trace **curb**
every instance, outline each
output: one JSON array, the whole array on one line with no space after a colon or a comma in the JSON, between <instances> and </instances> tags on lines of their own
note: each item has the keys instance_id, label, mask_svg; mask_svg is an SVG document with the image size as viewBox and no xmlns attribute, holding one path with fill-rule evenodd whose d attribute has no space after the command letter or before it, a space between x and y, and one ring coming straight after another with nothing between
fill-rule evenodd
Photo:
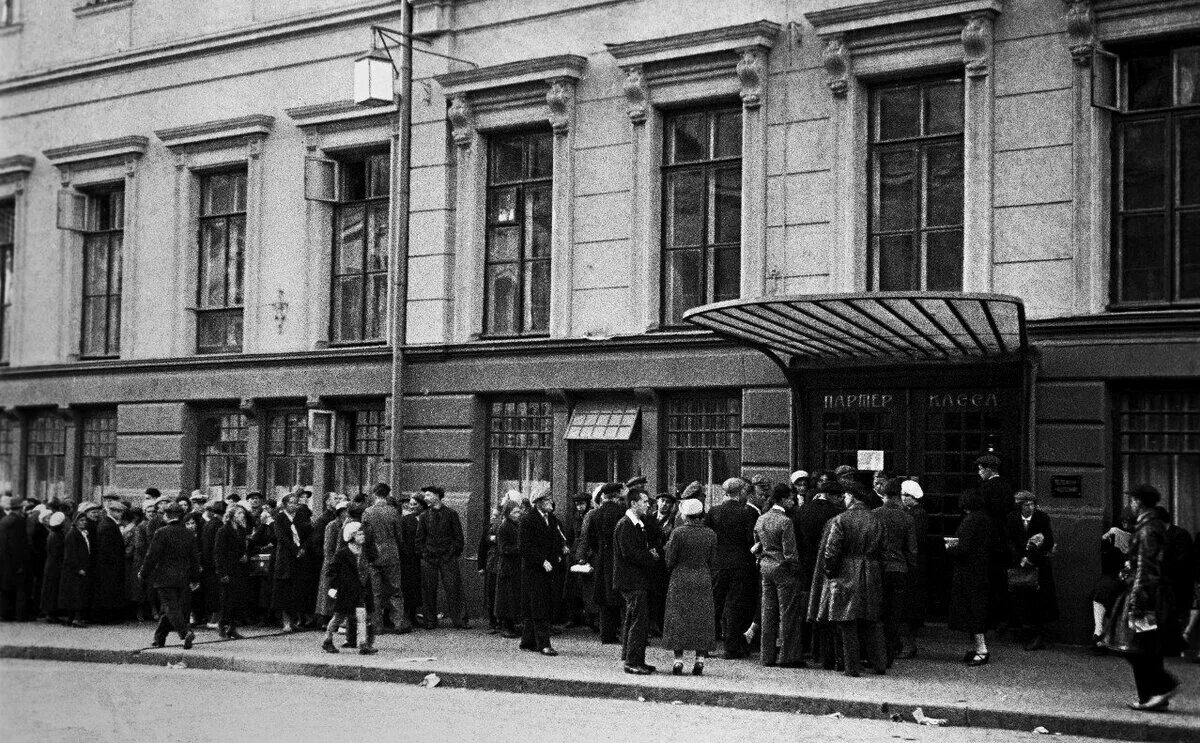
<instances>
[{"instance_id":1,"label":"curb","mask_svg":"<svg viewBox=\"0 0 1200 743\"><path fill-rule=\"evenodd\" d=\"M458 689L626 700L638 698L648 702L671 703L822 716L837 712L847 717L880 720L901 720L911 723L913 709L921 706L928 717L948 719L947 727L991 728L1024 731L1040 726L1065 735L1157 743L1191 743L1197 739L1197 728L1170 724L1168 715L1144 722L1058 714L1033 713L1002 709L891 702L879 702L749 691L741 692L640 686L604 681L532 678L499 674L440 672L441 686ZM417 685L430 669L408 669L282 660L262 660L210 655L195 651L143 653L137 650L111 650L42 646L0 645L0 659L35 660L160 666L185 660L188 669L303 676L329 679Z\"/></svg>"}]
</instances>

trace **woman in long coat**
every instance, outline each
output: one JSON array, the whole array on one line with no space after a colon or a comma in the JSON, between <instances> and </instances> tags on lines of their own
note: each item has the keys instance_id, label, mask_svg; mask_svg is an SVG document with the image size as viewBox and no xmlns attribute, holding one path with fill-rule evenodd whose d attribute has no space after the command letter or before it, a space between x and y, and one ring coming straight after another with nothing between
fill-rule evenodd
<instances>
[{"instance_id":1,"label":"woman in long coat","mask_svg":"<svg viewBox=\"0 0 1200 743\"><path fill-rule=\"evenodd\" d=\"M87 627L84 617L90 606L90 596L91 546L89 540L87 510L80 510L75 516L72 526L65 531L63 561L60 575L58 608L69 616L71 626Z\"/></svg>"},{"instance_id":2,"label":"woman in long coat","mask_svg":"<svg viewBox=\"0 0 1200 743\"><path fill-rule=\"evenodd\" d=\"M1014 497L1020 510L1006 518L1006 538L1010 553L1010 569L1037 576L1036 587L1009 582L1009 591L1012 601L1012 625L1023 630L1026 636L1026 650L1037 650L1044 647L1043 632L1044 625L1058 618L1056 592L1051 561L1055 543L1049 515L1037 509L1036 496L1028 491L1019 491Z\"/></svg>"},{"instance_id":3,"label":"woman in long coat","mask_svg":"<svg viewBox=\"0 0 1200 743\"><path fill-rule=\"evenodd\" d=\"M1132 667L1138 698L1130 707L1140 711L1157 711L1166 709L1179 684L1178 680L1163 668L1164 640L1162 628L1171 627L1175 608L1171 589L1163 577L1164 559L1167 547L1167 528L1156 508L1161 496L1151 485L1138 485L1127 492L1136 515L1136 524L1128 559L1121 575L1128 587L1118 599L1108 619L1103 640L1106 647L1125 656Z\"/></svg>"},{"instance_id":4,"label":"woman in long coat","mask_svg":"<svg viewBox=\"0 0 1200 743\"><path fill-rule=\"evenodd\" d=\"M48 533L46 547L46 559L43 573L44 577L41 596L41 611L49 622L61 622L59 598L60 584L64 554L64 530L66 526L66 515L61 512L53 512L47 520Z\"/></svg>"},{"instance_id":5,"label":"woman in long coat","mask_svg":"<svg viewBox=\"0 0 1200 743\"><path fill-rule=\"evenodd\" d=\"M672 530L664 550L669 579L665 603L662 644L674 652L673 674L682 674L684 650L694 650L696 655L692 671L693 675L702 675L706 657L715 647L715 612L711 572L711 562L717 539L715 532L703 523L703 503L695 499L687 499L680 508L687 521Z\"/></svg>"},{"instance_id":6,"label":"woman in long coat","mask_svg":"<svg viewBox=\"0 0 1200 743\"><path fill-rule=\"evenodd\" d=\"M243 612L250 572L248 556L248 523L245 509L239 505L233 505L226 510L222 522L215 535L213 549L213 563L219 601L219 613L218 628L220 637L230 639L242 639L237 630L238 620Z\"/></svg>"},{"instance_id":7,"label":"woman in long coat","mask_svg":"<svg viewBox=\"0 0 1200 743\"><path fill-rule=\"evenodd\" d=\"M327 595L330 585L329 567L332 563L340 545L341 531L344 525L350 503L346 500L341 500L334 505L335 517L324 526L322 538L322 559L315 610L318 615L331 618L334 613L334 600Z\"/></svg>"},{"instance_id":8,"label":"woman in long coat","mask_svg":"<svg viewBox=\"0 0 1200 743\"><path fill-rule=\"evenodd\" d=\"M551 493L548 489L534 497L531 510L520 520L519 535L521 570L521 586L520 590L521 612L524 623L520 647L549 656L558 655L550 643L550 621L554 612L553 583L553 570L563 562L565 545L553 514Z\"/></svg>"},{"instance_id":9,"label":"woman in long coat","mask_svg":"<svg viewBox=\"0 0 1200 743\"><path fill-rule=\"evenodd\" d=\"M496 532L497 539L493 551L497 556L497 584L494 610L501 627L503 637L513 639L521 636L515 627L520 615L521 583L520 529L519 524L523 511L520 501L509 501L504 504L501 514L503 519Z\"/></svg>"},{"instance_id":10,"label":"woman in long coat","mask_svg":"<svg viewBox=\"0 0 1200 743\"><path fill-rule=\"evenodd\" d=\"M845 492L846 511L830 520L819 551L817 569L824 578L819 587L819 592L810 599L810 620L836 623L842 641L844 674L857 677L860 673L860 627L866 634L868 656L877 674L885 674L887 663L886 650L880 618L882 609L882 560L884 534L881 522L866 506L867 492L861 488L853 487ZM817 576L814 576L814 591L817 591Z\"/></svg>"},{"instance_id":11,"label":"woman in long coat","mask_svg":"<svg viewBox=\"0 0 1200 743\"><path fill-rule=\"evenodd\" d=\"M964 661L971 666L980 666L988 663L990 658L984 634L989 627L989 569L992 540L992 523L984 509L984 499L977 491L969 491L962 496L962 507L966 513L954 537L947 539L946 549L953 566L949 612L949 628L967 631L974 647L965 654Z\"/></svg>"},{"instance_id":12,"label":"woman in long coat","mask_svg":"<svg viewBox=\"0 0 1200 743\"><path fill-rule=\"evenodd\" d=\"M915 640L918 630L923 626L926 616L927 604L930 545L928 540L929 516L921 501L923 490L916 481L906 480L901 484L903 501L906 512L913 518L916 545L918 554L916 567L909 572L903 617L901 649L897 657L908 658L916 655L917 649Z\"/></svg>"}]
</instances>

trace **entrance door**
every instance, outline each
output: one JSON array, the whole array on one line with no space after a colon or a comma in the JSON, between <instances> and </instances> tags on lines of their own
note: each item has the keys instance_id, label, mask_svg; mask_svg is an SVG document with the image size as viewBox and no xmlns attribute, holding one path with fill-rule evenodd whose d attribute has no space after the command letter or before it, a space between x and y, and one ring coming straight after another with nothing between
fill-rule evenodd
<instances>
[{"instance_id":1,"label":"entrance door","mask_svg":"<svg viewBox=\"0 0 1200 743\"><path fill-rule=\"evenodd\" d=\"M929 561L930 610L935 617L946 612L950 578L942 537L954 534L961 520L960 494L979 485L974 459L984 452L996 453L1006 465L1003 475L1012 482L1019 482L1021 399L1019 387L872 387L864 383L853 388L833 387L814 389L806 396L807 446L798 462L803 469L833 469L842 464L857 466L859 450L884 452L884 468L894 475L916 478L925 493L922 503L930 517L926 551Z\"/></svg>"}]
</instances>

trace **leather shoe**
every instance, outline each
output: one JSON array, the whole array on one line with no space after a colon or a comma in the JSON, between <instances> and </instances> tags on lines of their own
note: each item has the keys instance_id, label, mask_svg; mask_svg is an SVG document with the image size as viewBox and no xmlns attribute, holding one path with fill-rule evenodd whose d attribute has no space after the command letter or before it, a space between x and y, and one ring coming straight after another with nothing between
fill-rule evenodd
<instances>
[{"instance_id":1,"label":"leather shoe","mask_svg":"<svg viewBox=\"0 0 1200 743\"><path fill-rule=\"evenodd\" d=\"M649 675L655 672L654 668L644 665L639 666L631 665L624 665L624 673L635 675Z\"/></svg>"},{"instance_id":2,"label":"leather shoe","mask_svg":"<svg viewBox=\"0 0 1200 743\"><path fill-rule=\"evenodd\" d=\"M183 649L188 650L192 648L194 641L195 637L194 632L189 631L183 639Z\"/></svg>"},{"instance_id":3,"label":"leather shoe","mask_svg":"<svg viewBox=\"0 0 1200 743\"><path fill-rule=\"evenodd\" d=\"M1169 708L1169 700L1165 699L1160 699L1161 694L1150 699L1145 702L1135 702L1128 704L1129 708L1138 711L1163 711Z\"/></svg>"},{"instance_id":4,"label":"leather shoe","mask_svg":"<svg viewBox=\"0 0 1200 743\"><path fill-rule=\"evenodd\" d=\"M557 651L551 647L547 647L540 650L540 653L545 656L554 657L560 655Z\"/></svg>"},{"instance_id":5,"label":"leather shoe","mask_svg":"<svg viewBox=\"0 0 1200 743\"><path fill-rule=\"evenodd\" d=\"M331 640L327 640L322 643L322 648L326 653L336 654L340 652Z\"/></svg>"},{"instance_id":6,"label":"leather shoe","mask_svg":"<svg viewBox=\"0 0 1200 743\"><path fill-rule=\"evenodd\" d=\"M703 676L704 664L705 663L698 661L694 663L692 670L692 676Z\"/></svg>"},{"instance_id":7,"label":"leather shoe","mask_svg":"<svg viewBox=\"0 0 1200 743\"><path fill-rule=\"evenodd\" d=\"M151 644L151 647L156 648L161 648L165 647L165 640L154 639Z\"/></svg>"},{"instance_id":8,"label":"leather shoe","mask_svg":"<svg viewBox=\"0 0 1200 743\"><path fill-rule=\"evenodd\" d=\"M359 648L359 655L372 655L378 653L378 649L372 646L368 645L364 645Z\"/></svg>"}]
</instances>

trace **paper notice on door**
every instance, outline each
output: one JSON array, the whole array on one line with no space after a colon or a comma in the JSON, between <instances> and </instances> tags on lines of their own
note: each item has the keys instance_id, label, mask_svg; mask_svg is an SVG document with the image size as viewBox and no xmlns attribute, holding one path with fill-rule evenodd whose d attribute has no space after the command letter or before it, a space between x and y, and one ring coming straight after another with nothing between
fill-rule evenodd
<instances>
[{"instance_id":1,"label":"paper notice on door","mask_svg":"<svg viewBox=\"0 0 1200 743\"><path fill-rule=\"evenodd\" d=\"M880 450L857 450L857 469L860 471L879 471L884 469L884 451Z\"/></svg>"}]
</instances>

